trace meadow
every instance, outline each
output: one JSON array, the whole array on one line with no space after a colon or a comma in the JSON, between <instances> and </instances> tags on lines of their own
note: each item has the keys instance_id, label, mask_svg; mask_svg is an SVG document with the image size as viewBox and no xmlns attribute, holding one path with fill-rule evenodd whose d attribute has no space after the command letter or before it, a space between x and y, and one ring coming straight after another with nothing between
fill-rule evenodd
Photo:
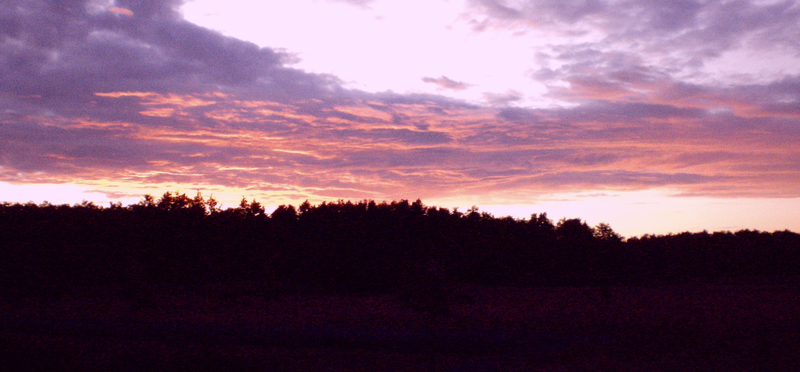
<instances>
[{"instance_id":1,"label":"meadow","mask_svg":"<svg viewBox=\"0 0 800 372\"><path fill-rule=\"evenodd\" d=\"M547 287L530 288L461 286L449 306L451 314L435 316L409 308L405 302L392 295L354 295L311 293L283 293L248 282L218 284L190 289L168 286L153 286L151 302L145 305L133 303L115 288L78 291L58 297L34 297L7 299L2 304L2 351L17 370L58 369L91 370L269 370L299 371L320 370L354 371L668 371L683 370L792 371L800 369L800 278L750 278L726 281L641 286Z\"/></svg>"}]
</instances>

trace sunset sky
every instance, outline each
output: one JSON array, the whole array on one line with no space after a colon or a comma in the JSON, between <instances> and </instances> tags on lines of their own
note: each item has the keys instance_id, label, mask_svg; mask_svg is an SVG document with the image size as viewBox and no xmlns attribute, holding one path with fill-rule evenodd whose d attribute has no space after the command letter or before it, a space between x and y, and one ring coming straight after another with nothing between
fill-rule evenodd
<instances>
[{"instance_id":1,"label":"sunset sky","mask_svg":"<svg viewBox=\"0 0 800 372\"><path fill-rule=\"evenodd\" d=\"M578 0L316 0L270 1L7 0L0 3L0 201L72 203L88 200L107 205L108 201L137 202L146 192L158 196L169 190L211 196L232 207L244 196L270 206L339 200L422 200L425 204L465 210L473 205L496 216L525 217L546 211L551 219L580 218L593 225L604 221L624 236L690 231L755 229L800 231L800 1Z\"/></svg>"}]
</instances>

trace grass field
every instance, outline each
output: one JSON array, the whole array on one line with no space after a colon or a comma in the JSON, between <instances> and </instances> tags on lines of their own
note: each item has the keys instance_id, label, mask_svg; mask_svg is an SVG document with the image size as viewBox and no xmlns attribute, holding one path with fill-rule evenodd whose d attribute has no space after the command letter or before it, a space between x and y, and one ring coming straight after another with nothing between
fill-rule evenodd
<instances>
[{"instance_id":1,"label":"grass field","mask_svg":"<svg viewBox=\"0 0 800 372\"><path fill-rule=\"evenodd\" d=\"M0 353L11 370L138 370L388 371L800 371L800 281L755 279L724 282L590 288L511 288L459 287L449 315L435 318L412 310L395 297L272 293L250 283L232 283L189 290L172 287L143 288L144 295L135 296L110 288L56 295L7 297L0 306Z\"/></svg>"}]
</instances>

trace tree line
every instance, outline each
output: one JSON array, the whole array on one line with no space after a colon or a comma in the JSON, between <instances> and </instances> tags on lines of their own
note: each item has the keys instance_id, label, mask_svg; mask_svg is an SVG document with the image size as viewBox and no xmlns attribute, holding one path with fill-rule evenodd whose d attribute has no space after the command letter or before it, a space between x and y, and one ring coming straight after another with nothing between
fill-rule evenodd
<instances>
[{"instance_id":1,"label":"tree line","mask_svg":"<svg viewBox=\"0 0 800 372\"><path fill-rule=\"evenodd\" d=\"M373 200L325 202L320 204L282 205L269 214L259 202L243 199L238 207L222 209L216 199L168 192L157 198L146 194L138 204L123 206L116 202L105 208L89 202L73 205L2 203L0 209L0 280L5 290L40 291L66 286L135 285L142 283L173 283L188 285L236 281L246 281L290 288L314 288L318 290L355 293L392 293L420 283L466 283L483 285L554 286L667 283L686 280L762 276L790 276L800 274L800 235L790 231L763 232L754 230L648 235L624 239L606 224L591 226L579 219L550 220L545 213L533 214L529 219L499 218L474 208L464 212L404 200L378 203Z\"/></svg>"}]
</instances>

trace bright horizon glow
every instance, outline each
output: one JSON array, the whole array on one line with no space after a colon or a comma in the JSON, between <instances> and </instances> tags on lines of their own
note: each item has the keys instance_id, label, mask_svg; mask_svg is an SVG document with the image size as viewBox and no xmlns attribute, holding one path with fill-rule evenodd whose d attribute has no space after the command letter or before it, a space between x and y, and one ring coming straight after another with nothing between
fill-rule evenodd
<instances>
[{"instance_id":1,"label":"bright horizon glow","mask_svg":"<svg viewBox=\"0 0 800 372\"><path fill-rule=\"evenodd\" d=\"M473 205L497 218L508 217L529 220L532 214L546 213L549 219L556 223L563 218L567 219L578 218L593 226L606 222L618 233L627 238L651 234L659 235L684 232L757 230L769 232L783 230L800 231L798 227L786 223L785 215L793 221L800 221L800 198L785 199L673 197L669 197L662 193L650 191L642 191L599 196L588 194L555 194L534 205L475 205L439 203L432 203L422 200L425 205L459 211L465 214ZM93 191L88 187L49 184L20 186L0 182L0 192L8 203L27 203L76 204L85 200L106 208L111 202L126 205L136 204L141 201L144 194L135 197L109 198L105 193ZM220 195L210 194L202 190L170 190L192 196L198 191L207 199L212 196L218 201L223 209L237 207L242 196L249 201L262 199L247 195L239 196L229 193ZM277 205L264 205L267 212L271 213ZM653 226L653 221L670 221L670 223ZM158 199L163 193L149 193ZM298 207L303 201L289 204ZM376 200L376 202L391 202L391 200Z\"/></svg>"}]
</instances>

